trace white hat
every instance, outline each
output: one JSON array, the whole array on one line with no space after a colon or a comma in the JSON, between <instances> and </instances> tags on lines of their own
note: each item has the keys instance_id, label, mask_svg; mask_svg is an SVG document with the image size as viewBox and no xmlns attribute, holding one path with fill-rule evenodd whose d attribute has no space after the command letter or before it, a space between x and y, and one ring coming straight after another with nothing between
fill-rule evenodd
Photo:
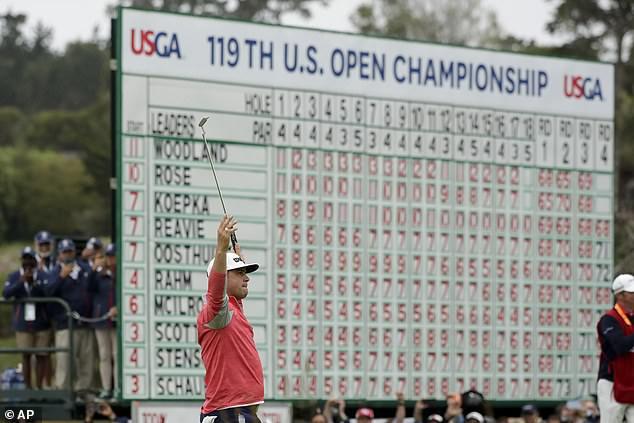
<instances>
[{"instance_id":1,"label":"white hat","mask_svg":"<svg viewBox=\"0 0 634 423\"><path fill-rule=\"evenodd\" d=\"M484 423L484 418L481 413L475 411L468 414L467 414L465 419L466 421L471 420L475 420L480 423Z\"/></svg>"},{"instance_id":2,"label":"white hat","mask_svg":"<svg viewBox=\"0 0 634 423\"><path fill-rule=\"evenodd\" d=\"M621 292L634 292L634 277L630 274L619 274L614 280L612 287L613 293L617 294Z\"/></svg>"},{"instance_id":3,"label":"white hat","mask_svg":"<svg viewBox=\"0 0 634 423\"><path fill-rule=\"evenodd\" d=\"M241 257L234 253L228 252L226 254L226 263L227 271L239 269L246 268L246 273L250 273L255 271L259 268L259 264L255 263L250 263L248 264L243 261ZM213 266L215 258L210 261L207 270L207 277L209 275Z\"/></svg>"}]
</instances>

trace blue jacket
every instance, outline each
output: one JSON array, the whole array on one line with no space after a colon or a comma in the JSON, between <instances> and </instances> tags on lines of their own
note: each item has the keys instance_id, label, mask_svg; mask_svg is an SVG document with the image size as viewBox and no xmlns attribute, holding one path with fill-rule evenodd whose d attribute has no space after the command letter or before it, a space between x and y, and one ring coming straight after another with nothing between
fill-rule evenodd
<instances>
[{"instance_id":1,"label":"blue jacket","mask_svg":"<svg viewBox=\"0 0 634 423\"><path fill-rule=\"evenodd\" d=\"M114 276L108 271L101 273L98 271L92 271L89 276L88 283L89 289L92 293L92 317L100 317L106 314L110 309L116 305L115 281ZM115 322L111 318L103 321L92 323L93 327L98 329L115 328Z\"/></svg>"},{"instance_id":2,"label":"blue jacket","mask_svg":"<svg viewBox=\"0 0 634 423\"><path fill-rule=\"evenodd\" d=\"M47 296L56 297L63 299L69 304L71 310L76 312L83 317L91 317L91 297L88 287L88 278L91 270L85 267L80 263L76 261L73 269L69 275L65 278L60 277L61 264L57 264L50 273L47 283L44 286L44 290ZM68 322L63 306L55 304L52 308L53 318L57 330L68 328ZM75 321L74 328L87 327L86 323Z\"/></svg>"},{"instance_id":3,"label":"blue jacket","mask_svg":"<svg viewBox=\"0 0 634 423\"><path fill-rule=\"evenodd\" d=\"M15 298L41 297L45 296L43 287L48 277L47 272L37 271L34 275L34 282L29 286L20 280L21 275L19 270L10 274L8 279L5 283L3 291L3 295L6 299ZM50 328L50 322L46 303L35 303L35 320L29 321L25 320L25 315L26 303L16 303L13 308L13 314L12 323L14 331L27 332L32 332L44 330Z\"/></svg>"}]
</instances>

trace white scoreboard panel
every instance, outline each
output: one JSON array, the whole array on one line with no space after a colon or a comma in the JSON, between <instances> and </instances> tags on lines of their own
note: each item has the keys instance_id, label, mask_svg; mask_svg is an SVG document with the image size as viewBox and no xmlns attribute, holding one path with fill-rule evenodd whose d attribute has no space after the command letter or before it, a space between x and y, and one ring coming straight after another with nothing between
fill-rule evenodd
<instances>
[{"instance_id":1,"label":"white scoreboard panel","mask_svg":"<svg viewBox=\"0 0 634 423\"><path fill-rule=\"evenodd\" d=\"M408 398L442 398L446 392L475 388L491 399L563 399L593 392L597 369L596 320L611 304L610 287L613 247L613 68L608 65L189 16L120 9L118 27L118 155L122 370L124 399L200 399L204 396L203 369L198 355L196 317L206 285L205 268L214 251L216 223L222 212L197 125L202 116L211 116L206 128L227 208L241 220L238 236L249 260L260 263L245 304L264 366L266 398L278 400L331 397L386 399L403 390Z\"/></svg>"}]
</instances>

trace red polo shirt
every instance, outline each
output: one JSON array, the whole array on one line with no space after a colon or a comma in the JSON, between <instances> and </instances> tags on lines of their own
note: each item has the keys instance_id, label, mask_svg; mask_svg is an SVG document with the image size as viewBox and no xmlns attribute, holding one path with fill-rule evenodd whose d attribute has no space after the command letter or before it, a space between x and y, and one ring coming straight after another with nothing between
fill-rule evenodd
<instances>
[{"instance_id":1,"label":"red polo shirt","mask_svg":"<svg viewBox=\"0 0 634 423\"><path fill-rule=\"evenodd\" d=\"M205 401L201 409L203 414L222 409L263 403L264 390L262 366L254 340L254 332L243 311L242 302L234 297L227 297L225 293L225 274L212 272L208 279L208 289L206 295L206 303L197 318L198 342L201 347L201 355L205 368Z\"/></svg>"}]
</instances>

